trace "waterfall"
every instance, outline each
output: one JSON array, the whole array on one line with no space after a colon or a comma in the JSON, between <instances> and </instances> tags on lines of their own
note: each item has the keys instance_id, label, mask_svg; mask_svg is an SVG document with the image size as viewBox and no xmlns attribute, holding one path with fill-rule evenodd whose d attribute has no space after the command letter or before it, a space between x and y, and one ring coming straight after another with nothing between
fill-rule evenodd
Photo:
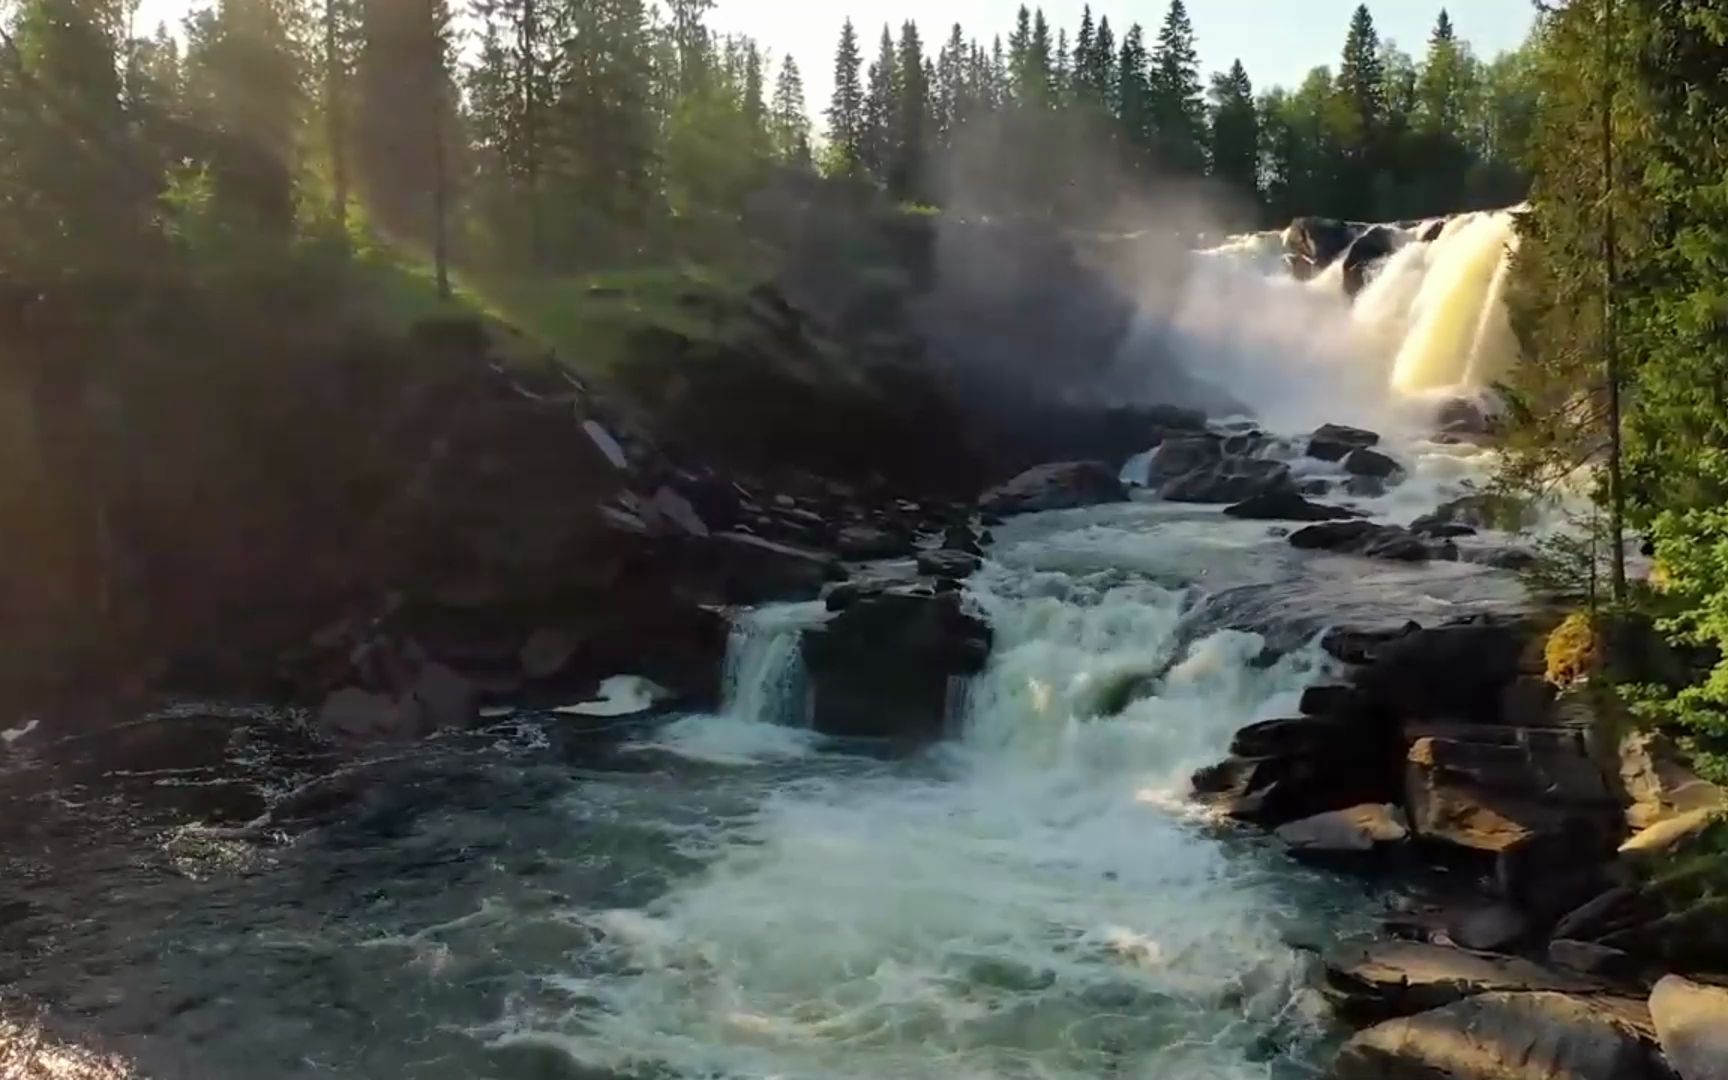
<instances>
[{"instance_id":1,"label":"waterfall","mask_svg":"<svg viewBox=\"0 0 1728 1080\"><path fill-rule=\"evenodd\" d=\"M810 697L800 646L802 631L823 621L830 615L821 601L770 605L741 611L734 616L723 669L721 709L717 715L689 715L660 728L650 740L633 744L635 749L664 751L707 764L738 765L778 762L812 755L818 739L809 726Z\"/></svg>"},{"instance_id":2,"label":"waterfall","mask_svg":"<svg viewBox=\"0 0 1728 1080\"><path fill-rule=\"evenodd\" d=\"M1432 221L1412 229L1412 239L1377 266L1353 302L1345 293L1342 256L1305 284L1293 282L1268 256L1278 234L1250 234L1203 252L1172 322L1184 360L1195 373L1218 381L1273 426L1293 429L1326 420L1394 425L1401 404L1436 393L1486 388L1515 362L1518 350L1505 304L1517 238L1513 210L1465 213L1446 220L1433 241L1413 239L1430 231Z\"/></svg>"},{"instance_id":3,"label":"waterfall","mask_svg":"<svg viewBox=\"0 0 1728 1080\"><path fill-rule=\"evenodd\" d=\"M774 605L743 611L734 618L728 641L722 684L722 714L736 720L805 728L809 722L809 691L799 643L803 630L826 619L826 605L819 601Z\"/></svg>"}]
</instances>

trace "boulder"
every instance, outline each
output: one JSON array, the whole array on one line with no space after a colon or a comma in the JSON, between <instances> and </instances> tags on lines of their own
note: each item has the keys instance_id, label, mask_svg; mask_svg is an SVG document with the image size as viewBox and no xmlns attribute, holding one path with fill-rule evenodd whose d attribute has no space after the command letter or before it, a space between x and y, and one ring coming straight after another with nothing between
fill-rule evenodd
<instances>
[{"instance_id":1,"label":"boulder","mask_svg":"<svg viewBox=\"0 0 1728 1080\"><path fill-rule=\"evenodd\" d=\"M1396 460L1385 454L1369 448L1360 448L1351 451L1343 460L1343 468L1352 475L1385 480L1402 472L1402 468Z\"/></svg>"},{"instance_id":2,"label":"boulder","mask_svg":"<svg viewBox=\"0 0 1728 1080\"><path fill-rule=\"evenodd\" d=\"M1353 724L1328 716L1305 716L1297 718L1267 720L1251 724L1238 731L1231 744L1231 754L1242 757L1267 757L1321 754L1343 747L1356 738L1359 731Z\"/></svg>"},{"instance_id":3,"label":"boulder","mask_svg":"<svg viewBox=\"0 0 1728 1080\"><path fill-rule=\"evenodd\" d=\"M1433 553L1428 544L1400 527L1382 525L1362 520L1325 522L1308 526L1292 534L1287 541L1300 550L1320 550L1397 561L1419 562L1430 558Z\"/></svg>"},{"instance_id":4,"label":"boulder","mask_svg":"<svg viewBox=\"0 0 1728 1080\"><path fill-rule=\"evenodd\" d=\"M533 632L523 644L518 655L519 665L523 675L531 679L548 679L560 673L582 645L584 637L579 631L564 627L544 627Z\"/></svg>"},{"instance_id":5,"label":"boulder","mask_svg":"<svg viewBox=\"0 0 1728 1080\"><path fill-rule=\"evenodd\" d=\"M1669 1063L1682 1080L1728 1080L1728 988L1703 984L1675 975L1668 975L1658 981L1649 997L1649 1009L1660 1044Z\"/></svg>"},{"instance_id":6,"label":"boulder","mask_svg":"<svg viewBox=\"0 0 1728 1080\"><path fill-rule=\"evenodd\" d=\"M805 547L773 541L742 532L716 533L702 550L710 556L718 590L727 601L735 603L754 603L766 601L815 598L827 582L845 577L845 572L832 555Z\"/></svg>"},{"instance_id":7,"label":"boulder","mask_svg":"<svg viewBox=\"0 0 1728 1080\"><path fill-rule=\"evenodd\" d=\"M1344 285L1346 294L1353 298L1364 288L1375 264L1397 250L1410 240L1410 235L1403 230L1385 225L1375 225L1365 231L1354 240L1343 255Z\"/></svg>"},{"instance_id":8,"label":"boulder","mask_svg":"<svg viewBox=\"0 0 1728 1080\"><path fill-rule=\"evenodd\" d=\"M1411 525L1412 530L1425 531L1436 526L1456 524L1479 529L1501 529L1514 530L1535 524L1536 514L1530 507L1511 497L1492 493L1478 493L1460 497L1441 504L1431 513L1418 518Z\"/></svg>"},{"instance_id":9,"label":"boulder","mask_svg":"<svg viewBox=\"0 0 1728 1080\"><path fill-rule=\"evenodd\" d=\"M986 623L964 610L961 597L953 592L934 594L900 587L851 598L828 623L805 632L800 644L811 684L813 725L818 731L837 736L890 738L905 741L928 741L943 736L951 681L980 672L988 656L992 635Z\"/></svg>"},{"instance_id":10,"label":"boulder","mask_svg":"<svg viewBox=\"0 0 1728 1080\"><path fill-rule=\"evenodd\" d=\"M1127 492L1116 473L1102 462L1064 462L1037 466L986 493L979 500L980 509L988 513L1007 514L1075 508L1127 500Z\"/></svg>"},{"instance_id":11,"label":"boulder","mask_svg":"<svg viewBox=\"0 0 1728 1080\"><path fill-rule=\"evenodd\" d=\"M1177 478L1219 463L1224 455L1222 438L1214 434L1204 433L1171 438L1163 442L1152 456L1147 466L1147 486L1158 488Z\"/></svg>"},{"instance_id":12,"label":"boulder","mask_svg":"<svg viewBox=\"0 0 1728 1080\"><path fill-rule=\"evenodd\" d=\"M1255 520L1312 521L1346 520L1357 517L1356 512L1339 507L1329 506L1309 501L1293 489L1282 487L1259 492L1244 501L1228 507L1223 511L1227 516Z\"/></svg>"},{"instance_id":13,"label":"boulder","mask_svg":"<svg viewBox=\"0 0 1728 1080\"><path fill-rule=\"evenodd\" d=\"M317 726L322 732L342 742L404 741L422 738L439 730L470 725L479 715L480 692L477 685L443 664L431 661L422 663L405 690L395 695L349 687L337 690L326 699L317 716Z\"/></svg>"},{"instance_id":14,"label":"boulder","mask_svg":"<svg viewBox=\"0 0 1728 1080\"><path fill-rule=\"evenodd\" d=\"M1493 416L1480 402L1467 398L1452 397L1441 402L1435 412L1435 424L1438 431L1448 435L1485 438L1495 434L1496 426Z\"/></svg>"},{"instance_id":15,"label":"boulder","mask_svg":"<svg viewBox=\"0 0 1728 1080\"><path fill-rule=\"evenodd\" d=\"M1401 627L1378 629L1366 629L1346 627L1331 627L1320 636L1320 647L1325 653L1341 663L1357 666L1371 665L1383 649L1404 637L1421 630L1418 624L1411 622Z\"/></svg>"},{"instance_id":16,"label":"boulder","mask_svg":"<svg viewBox=\"0 0 1728 1080\"><path fill-rule=\"evenodd\" d=\"M1307 280L1321 272L1346 251L1359 234L1365 231L1366 225L1310 216L1296 218L1283 234L1285 258L1293 276L1300 280Z\"/></svg>"},{"instance_id":17,"label":"boulder","mask_svg":"<svg viewBox=\"0 0 1728 1080\"><path fill-rule=\"evenodd\" d=\"M1377 433L1366 429L1334 424L1324 424L1311 434L1307 449L1307 456L1322 460L1334 462L1341 461L1355 450L1377 446L1382 437Z\"/></svg>"},{"instance_id":18,"label":"boulder","mask_svg":"<svg viewBox=\"0 0 1728 1080\"><path fill-rule=\"evenodd\" d=\"M1728 970L1728 897L1706 896L1687 903L1656 906L1662 913L1602 934L1600 944L1626 952L1644 969L1658 966L1674 972L1696 973ZM1651 909L1650 897L1642 897L1645 909Z\"/></svg>"},{"instance_id":19,"label":"boulder","mask_svg":"<svg viewBox=\"0 0 1728 1080\"><path fill-rule=\"evenodd\" d=\"M1357 498L1379 498L1385 495L1387 491L1386 481L1378 477L1364 475L1352 476L1345 480L1343 488L1347 495Z\"/></svg>"},{"instance_id":20,"label":"boulder","mask_svg":"<svg viewBox=\"0 0 1728 1080\"><path fill-rule=\"evenodd\" d=\"M1579 845L1578 855L1602 860L1614 849L1617 823L1612 820L1616 805L1593 759L1583 747L1563 739L1534 738L1522 745L1503 745L1464 738L1425 737L1417 739L1408 750L1405 799L1415 831L1425 839L1481 852L1502 853L1528 844L1538 837L1566 838Z\"/></svg>"},{"instance_id":21,"label":"boulder","mask_svg":"<svg viewBox=\"0 0 1728 1080\"><path fill-rule=\"evenodd\" d=\"M1267 459L1240 457L1231 457L1181 476L1162 485L1158 492L1165 501L1193 503L1239 503L1267 493L1294 489L1288 464Z\"/></svg>"},{"instance_id":22,"label":"boulder","mask_svg":"<svg viewBox=\"0 0 1728 1080\"><path fill-rule=\"evenodd\" d=\"M917 558L917 569L920 574L935 577L963 579L977 571L982 564L981 557L963 551L947 549L921 552Z\"/></svg>"},{"instance_id":23,"label":"boulder","mask_svg":"<svg viewBox=\"0 0 1728 1080\"><path fill-rule=\"evenodd\" d=\"M1619 777L1628 802L1627 821L1632 829L1643 830L1667 820L1697 811L1728 807L1728 795L1722 788L1699 777L1687 764L1670 739L1659 733L1638 731L1627 734L1622 740L1619 749Z\"/></svg>"},{"instance_id":24,"label":"boulder","mask_svg":"<svg viewBox=\"0 0 1728 1080\"><path fill-rule=\"evenodd\" d=\"M1543 993L1487 993L1414 1016L1391 1020L1357 1034L1341 1049L1330 1074L1333 1080L1657 1080L1666 1074L1641 1020L1641 1003Z\"/></svg>"},{"instance_id":25,"label":"boulder","mask_svg":"<svg viewBox=\"0 0 1728 1080\"><path fill-rule=\"evenodd\" d=\"M1530 920L1520 908L1506 902L1488 902L1468 905L1447 913L1445 928L1447 935L1453 943L1465 949L1488 952L1506 951L1527 937L1531 930Z\"/></svg>"},{"instance_id":26,"label":"boulder","mask_svg":"<svg viewBox=\"0 0 1728 1080\"><path fill-rule=\"evenodd\" d=\"M1475 995L1497 992L1543 992L1588 993L1602 988L1598 983L1578 975L1556 972L1518 957L1478 952L1418 941L1382 940L1363 945L1345 946L1329 951L1323 958L1325 971L1322 994L1342 1016L1354 1023L1371 1023L1443 1007Z\"/></svg>"},{"instance_id":27,"label":"boulder","mask_svg":"<svg viewBox=\"0 0 1728 1080\"><path fill-rule=\"evenodd\" d=\"M1619 977L1627 973L1629 957L1625 952L1597 943L1561 938L1549 942L1546 961L1554 968L1589 976Z\"/></svg>"},{"instance_id":28,"label":"boulder","mask_svg":"<svg viewBox=\"0 0 1728 1080\"><path fill-rule=\"evenodd\" d=\"M1365 804L1341 810L1328 812L1279 826L1275 831L1278 838L1297 852L1320 853L1368 852L1380 847L1404 841L1409 835L1402 811L1389 804Z\"/></svg>"},{"instance_id":29,"label":"boulder","mask_svg":"<svg viewBox=\"0 0 1728 1080\"><path fill-rule=\"evenodd\" d=\"M859 561L899 558L911 554L914 548L911 538L903 534L873 525L850 525L840 530L836 536L835 547L836 553L843 559Z\"/></svg>"},{"instance_id":30,"label":"boulder","mask_svg":"<svg viewBox=\"0 0 1728 1080\"><path fill-rule=\"evenodd\" d=\"M1724 822L1728 822L1728 812L1719 807L1707 807L1677 815L1648 827L1625 841L1619 848L1620 854L1630 858L1652 861L1668 857L1680 850L1693 846L1698 840Z\"/></svg>"},{"instance_id":31,"label":"boulder","mask_svg":"<svg viewBox=\"0 0 1728 1080\"><path fill-rule=\"evenodd\" d=\"M1504 689L1518 677L1530 633L1521 623L1479 620L1414 630L1384 643L1375 653L1372 668L1357 681L1363 691L1405 717L1491 722L1501 720Z\"/></svg>"}]
</instances>

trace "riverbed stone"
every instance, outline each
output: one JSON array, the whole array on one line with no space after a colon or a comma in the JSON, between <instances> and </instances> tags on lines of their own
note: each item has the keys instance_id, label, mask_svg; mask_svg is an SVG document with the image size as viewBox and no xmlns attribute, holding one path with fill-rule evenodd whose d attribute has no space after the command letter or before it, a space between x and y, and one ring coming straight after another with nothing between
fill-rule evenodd
<instances>
[{"instance_id":1,"label":"riverbed stone","mask_svg":"<svg viewBox=\"0 0 1728 1080\"><path fill-rule=\"evenodd\" d=\"M1333 1080L1658 1080L1666 1074L1648 1035L1642 1003L1548 992L1530 993L1485 993L1410 1017L1389 1020L1356 1035L1341 1049L1330 1074Z\"/></svg>"},{"instance_id":2,"label":"riverbed stone","mask_svg":"<svg viewBox=\"0 0 1728 1080\"><path fill-rule=\"evenodd\" d=\"M1294 851L1310 853L1332 853L1367 852L1383 846L1400 843L1408 838L1409 831L1400 808L1387 804L1365 804L1341 810L1324 813L1281 826L1275 830L1276 836Z\"/></svg>"},{"instance_id":3,"label":"riverbed stone","mask_svg":"<svg viewBox=\"0 0 1728 1080\"><path fill-rule=\"evenodd\" d=\"M1310 437L1306 452L1309 457L1332 462L1341 461L1351 452L1357 449L1370 448L1379 444L1382 436L1370 430L1351 426L1328 423L1316 429Z\"/></svg>"},{"instance_id":4,"label":"riverbed stone","mask_svg":"<svg viewBox=\"0 0 1728 1080\"><path fill-rule=\"evenodd\" d=\"M1260 492L1239 503L1227 507L1223 512L1230 517L1254 520L1309 521L1343 520L1358 517L1356 512L1342 507L1330 506L1310 501L1293 489L1279 487Z\"/></svg>"},{"instance_id":5,"label":"riverbed stone","mask_svg":"<svg viewBox=\"0 0 1728 1080\"><path fill-rule=\"evenodd\" d=\"M1728 987L1701 983L1669 974L1657 982L1649 998L1649 1009L1663 1051L1668 1061L1682 1080L1728 1080Z\"/></svg>"},{"instance_id":6,"label":"riverbed stone","mask_svg":"<svg viewBox=\"0 0 1728 1080\"><path fill-rule=\"evenodd\" d=\"M1389 479L1402 472L1402 468L1396 460L1385 454L1369 448L1357 448L1344 458L1343 465L1346 471L1356 476L1365 476L1383 480Z\"/></svg>"},{"instance_id":7,"label":"riverbed stone","mask_svg":"<svg viewBox=\"0 0 1728 1080\"><path fill-rule=\"evenodd\" d=\"M1076 508L1127 500L1127 492L1116 472L1102 461L1055 462L1037 466L986 492L979 500L979 508L987 513L1008 514Z\"/></svg>"},{"instance_id":8,"label":"riverbed stone","mask_svg":"<svg viewBox=\"0 0 1728 1080\"><path fill-rule=\"evenodd\" d=\"M1525 959L1413 941L1387 940L1336 949L1325 956L1325 980L1321 992L1341 1015L1354 1022L1374 1022L1438 1008L1477 994L1503 991L1588 993L1603 989L1599 983L1584 977L1545 968Z\"/></svg>"}]
</instances>

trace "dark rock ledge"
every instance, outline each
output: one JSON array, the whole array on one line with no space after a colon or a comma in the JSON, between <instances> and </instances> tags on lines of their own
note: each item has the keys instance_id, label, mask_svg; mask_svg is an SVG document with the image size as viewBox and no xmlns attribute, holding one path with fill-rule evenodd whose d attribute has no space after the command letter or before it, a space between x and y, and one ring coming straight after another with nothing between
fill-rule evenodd
<instances>
[{"instance_id":1,"label":"dark rock ledge","mask_svg":"<svg viewBox=\"0 0 1728 1080\"><path fill-rule=\"evenodd\" d=\"M1695 851L1719 850L1728 839L1724 793L1692 774L1659 735L1612 736L1584 685L1559 692L1544 680L1545 619L1475 619L1426 628L1329 631L1321 643L1346 673L1337 684L1310 688L1296 717L1254 724L1238 733L1228 759L1195 775L1195 795L1229 817L1276 831L1295 858L1391 878L1404 886L1403 910L1387 919L1381 937L1323 949L1324 994L1342 1021L1358 1029L1333 1063L1335 1080L1667 1080L1724 1080L1728 1064L1728 902L1709 881L1671 871Z\"/></svg>"}]
</instances>

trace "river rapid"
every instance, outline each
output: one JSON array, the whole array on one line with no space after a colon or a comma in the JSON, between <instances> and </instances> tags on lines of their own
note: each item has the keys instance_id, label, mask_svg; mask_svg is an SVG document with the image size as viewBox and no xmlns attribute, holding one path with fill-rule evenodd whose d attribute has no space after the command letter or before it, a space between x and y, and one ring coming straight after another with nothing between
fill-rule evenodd
<instances>
[{"instance_id":1,"label":"river rapid","mask_svg":"<svg viewBox=\"0 0 1728 1080\"><path fill-rule=\"evenodd\" d=\"M197 735L223 748L199 768L104 765L114 747L9 743L0 979L13 1038L31 1026L71 1061L162 1077L574 1078L1289 1077L1312 1075L1332 1046L1306 948L1364 926L1383 900L1360 882L1297 866L1271 840L1209 820L1184 800L1190 771L1219 757L1242 724L1291 712L1303 687L1327 675L1313 636L1324 625L1428 620L1519 603L1515 579L1465 562L1416 567L1294 552L1269 525L1146 500L1010 520L968 593L998 633L988 670L955 695L952 738L909 760L823 740L801 726L804 690L794 645L821 605L789 605L741 615L733 640L725 715L626 719L527 715L337 770L281 716L184 710L142 719L128 729L143 745ZM1432 446L1431 486L1430 497L1469 477L1466 451Z\"/></svg>"}]
</instances>

